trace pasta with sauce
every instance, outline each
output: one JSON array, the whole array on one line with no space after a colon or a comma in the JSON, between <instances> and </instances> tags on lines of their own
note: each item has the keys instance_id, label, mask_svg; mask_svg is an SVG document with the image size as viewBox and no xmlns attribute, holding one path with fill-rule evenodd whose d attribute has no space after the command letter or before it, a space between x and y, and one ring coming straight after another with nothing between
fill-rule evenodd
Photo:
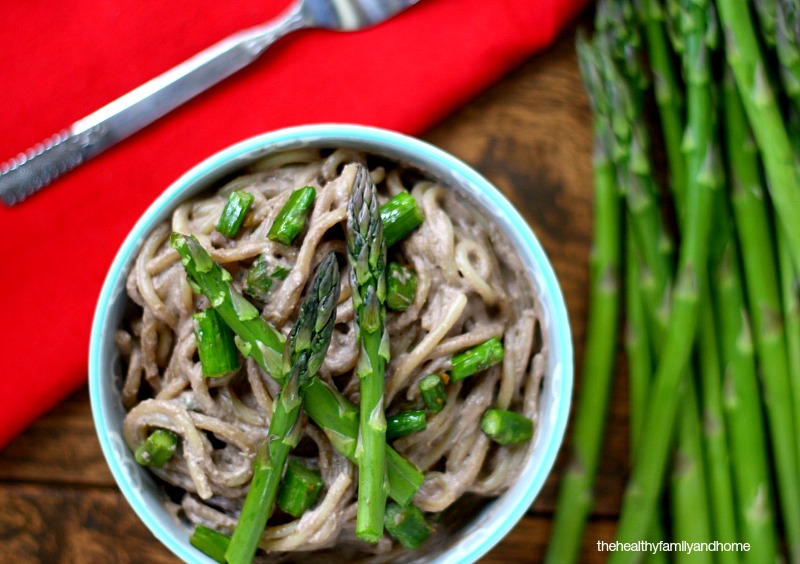
<instances>
[{"instance_id":1,"label":"pasta with sauce","mask_svg":"<svg viewBox=\"0 0 800 564\"><path fill-rule=\"evenodd\" d=\"M512 482L534 442L506 447L492 443L480 428L481 415L490 407L516 410L536 422L538 397L547 357L538 302L514 252L498 231L455 194L417 172L351 150L301 150L270 155L213 191L183 203L145 241L126 282L131 311L116 337L124 362L122 396L127 413L124 423L125 442L134 451L151 428L168 428L180 437L179 451L162 466L149 468L165 485L171 505L179 517L229 534L235 526L252 474L252 461L258 444L266 438L273 400L281 388L251 359L245 359L239 370L216 378L204 378L198 358L192 314L210 303L192 290L176 252L168 245L171 231L194 236L231 275L234 287L243 288L248 269L258 257L287 274L274 282L264 300L253 301L265 319L285 335L290 331L305 287L317 264L332 251L344 257L346 207L358 162L368 167L383 201L406 190L415 198L425 219L420 227L388 250L389 258L416 270L418 285L411 305L404 311L388 311L386 319L392 357L386 369L386 414L420 405L419 381L428 374L448 372L453 355L496 337L504 341L504 361L462 381L449 383L444 409L428 418L427 429L395 440L392 447L424 471L424 480L413 502L426 513L437 515L440 530L456 527L461 516L450 510L502 493ZM402 549L387 536L375 546L358 541L355 534L357 467L332 448L326 435L304 416L301 443L292 456L321 472L325 488L317 503L298 519L285 518L267 527L259 547L271 557L324 559L334 549L340 554L389 558ZM340 298L331 345L318 375L357 404L359 385L353 371L359 358L347 265L342 267ZM302 234L289 246L267 238L268 230L293 190L307 185L316 187L316 199ZM243 189L254 199L240 232L232 239L214 230L230 192Z\"/></svg>"}]
</instances>

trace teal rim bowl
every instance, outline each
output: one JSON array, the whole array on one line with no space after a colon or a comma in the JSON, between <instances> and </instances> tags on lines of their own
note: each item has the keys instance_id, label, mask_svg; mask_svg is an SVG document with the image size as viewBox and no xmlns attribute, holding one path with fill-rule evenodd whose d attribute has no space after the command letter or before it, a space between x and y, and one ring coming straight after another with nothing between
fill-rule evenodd
<instances>
[{"instance_id":1,"label":"teal rim bowl","mask_svg":"<svg viewBox=\"0 0 800 564\"><path fill-rule=\"evenodd\" d=\"M214 562L189 545L190 527L174 518L165 508L166 497L151 474L137 464L122 437L122 424L125 414L120 395L122 377L114 335L122 320L128 300L125 289L127 274L147 234L168 217L180 202L207 189L218 179L270 153L299 147L350 148L375 154L418 169L462 195L499 227L516 250L538 296L543 315L542 326L548 346L547 364L540 399L540 415L533 450L512 487L502 495L488 504L434 554L425 554L425 562L462 564L476 561L498 543L524 515L544 485L562 442L568 418L573 384L573 355L570 329L564 300L555 274L540 243L518 211L491 183L461 160L423 141L391 131L368 127L338 124L320 124L282 129L242 141L204 160L173 183L145 212L125 240L115 258L102 288L92 326L89 356L89 389L94 422L102 450L114 478L131 507L159 541L183 561L194 563Z\"/></svg>"}]
</instances>

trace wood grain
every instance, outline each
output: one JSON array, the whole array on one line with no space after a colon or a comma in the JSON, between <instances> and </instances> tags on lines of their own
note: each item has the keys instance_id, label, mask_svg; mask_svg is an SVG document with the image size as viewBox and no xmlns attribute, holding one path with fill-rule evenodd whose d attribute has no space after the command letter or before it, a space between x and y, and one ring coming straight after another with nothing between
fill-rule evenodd
<instances>
[{"instance_id":1,"label":"wood grain","mask_svg":"<svg viewBox=\"0 0 800 564\"><path fill-rule=\"evenodd\" d=\"M568 305L579 379L587 308L588 268L592 223L592 196L590 112L577 70L573 28L545 53L533 57L511 74L423 137L466 161L497 185L527 218L553 263ZM175 558L146 530L119 493L106 466L94 433L87 390L83 388L42 418L0 453L0 563L67 562L176 562ZM601 459L593 516L584 539L580 562L594 563L606 560L596 549L596 540L612 540L627 468L627 434L626 381L620 377L615 384L605 452ZM562 451L555 469L528 515L483 561L489 564L541 561L546 545L556 498L558 477L567 463L568 453Z\"/></svg>"},{"instance_id":2,"label":"wood grain","mask_svg":"<svg viewBox=\"0 0 800 564\"><path fill-rule=\"evenodd\" d=\"M0 504L5 510L0 522L0 561L21 564L45 562L50 563L113 563L144 562L153 564L174 563L177 559L159 543L137 518L116 489L56 487L25 485L16 486L0 485ZM504 564L510 562L535 562L541 560L546 548L550 524L547 517L527 516L507 536L502 545L490 552L483 560L484 564ZM610 541L613 536L613 521L601 519L592 521L589 525L581 553L581 562L601 562L601 555L596 548L597 540Z\"/></svg>"},{"instance_id":3,"label":"wood grain","mask_svg":"<svg viewBox=\"0 0 800 564\"><path fill-rule=\"evenodd\" d=\"M102 455L93 424L89 402L88 389L84 387L43 417L0 452L0 482L22 481L36 483L110 487L114 485L114 481Z\"/></svg>"},{"instance_id":4,"label":"wood grain","mask_svg":"<svg viewBox=\"0 0 800 564\"><path fill-rule=\"evenodd\" d=\"M1 484L0 489L0 506L3 510L0 520L0 561L20 563L126 563L130 562L173 563L177 560L155 539L139 520L117 489L34 485L15 485Z\"/></svg>"}]
</instances>

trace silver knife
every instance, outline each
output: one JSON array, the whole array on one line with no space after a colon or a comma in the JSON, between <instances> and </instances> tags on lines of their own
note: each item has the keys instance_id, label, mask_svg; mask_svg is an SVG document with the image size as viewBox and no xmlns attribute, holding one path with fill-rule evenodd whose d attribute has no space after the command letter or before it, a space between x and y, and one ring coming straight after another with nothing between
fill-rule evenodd
<instances>
[{"instance_id":1,"label":"silver knife","mask_svg":"<svg viewBox=\"0 0 800 564\"><path fill-rule=\"evenodd\" d=\"M0 198L7 206L13 206L59 177L166 114L254 61L275 41L293 31L306 28L320 28L344 31L352 31L380 23L416 3L419 0L300 0L277 20L232 35L119 98L0 166Z\"/></svg>"}]
</instances>

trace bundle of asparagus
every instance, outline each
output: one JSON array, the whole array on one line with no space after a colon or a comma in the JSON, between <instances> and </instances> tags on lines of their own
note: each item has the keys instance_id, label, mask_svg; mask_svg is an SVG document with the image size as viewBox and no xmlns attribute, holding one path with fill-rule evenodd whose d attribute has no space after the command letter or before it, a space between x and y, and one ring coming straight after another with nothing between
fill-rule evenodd
<instances>
[{"instance_id":1,"label":"bundle of asparagus","mask_svg":"<svg viewBox=\"0 0 800 564\"><path fill-rule=\"evenodd\" d=\"M620 326L625 325L631 416L631 469L617 532L617 541L743 542L751 545L744 557L752 562L775 562L783 537L789 560L800 561L800 309L797 274L800 269L800 170L797 159L800 136L800 8L798 0L747 3L731 0L599 0L593 39L578 38L578 58L593 113L595 141L595 244L592 257L589 323L581 384L572 433L572 462L562 481L547 560L560 563L576 561L591 502L613 375L617 371L616 344ZM611 562L638 561L641 553L614 552ZM664 172L652 169L661 147L667 160ZM719 552L713 558L736 562L740 555ZM653 100L658 119L647 114Z\"/></svg>"}]
</instances>

